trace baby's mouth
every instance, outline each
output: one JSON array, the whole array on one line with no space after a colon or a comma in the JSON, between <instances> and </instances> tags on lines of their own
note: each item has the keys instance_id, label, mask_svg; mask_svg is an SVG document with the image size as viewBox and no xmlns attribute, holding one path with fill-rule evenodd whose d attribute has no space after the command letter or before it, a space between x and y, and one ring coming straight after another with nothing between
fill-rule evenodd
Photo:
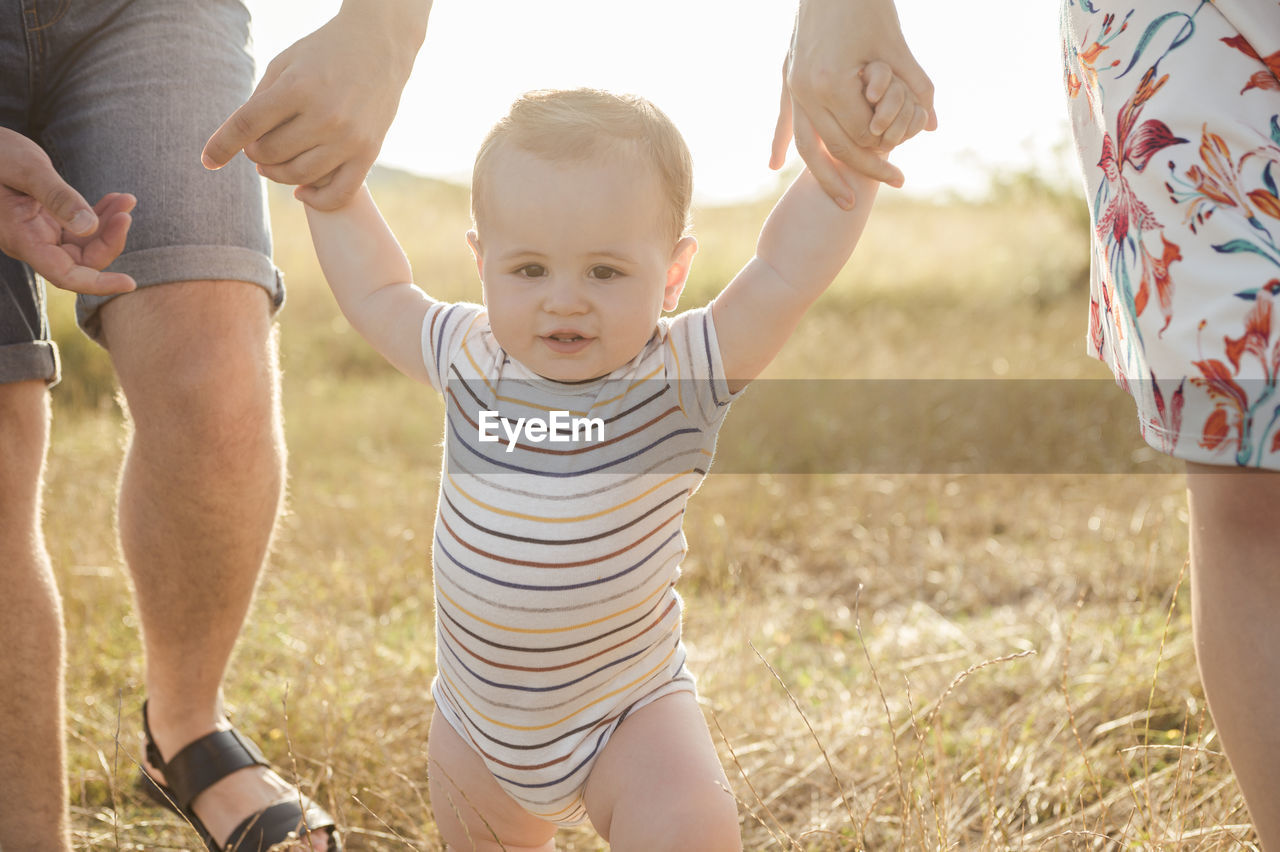
<instances>
[{"instance_id":1,"label":"baby's mouth","mask_svg":"<svg viewBox=\"0 0 1280 852\"><path fill-rule=\"evenodd\" d=\"M586 347L593 339L572 331L558 331L542 336L542 339L552 351L563 354L572 354Z\"/></svg>"}]
</instances>

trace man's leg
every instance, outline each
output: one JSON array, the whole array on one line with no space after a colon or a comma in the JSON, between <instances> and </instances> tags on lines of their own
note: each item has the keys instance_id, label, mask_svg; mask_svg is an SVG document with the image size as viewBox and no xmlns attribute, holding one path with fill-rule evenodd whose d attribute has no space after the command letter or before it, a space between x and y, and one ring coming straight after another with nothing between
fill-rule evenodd
<instances>
[{"instance_id":1,"label":"man's leg","mask_svg":"<svg viewBox=\"0 0 1280 852\"><path fill-rule=\"evenodd\" d=\"M0 384L0 590L0 685L0 840L0 849L66 852L69 845L63 735L63 709L64 637L60 601L40 527L40 498L49 419L47 390L43 380Z\"/></svg>"},{"instance_id":2,"label":"man's leg","mask_svg":"<svg viewBox=\"0 0 1280 852\"><path fill-rule=\"evenodd\" d=\"M1193 621L1198 664L1213 719L1248 805L1257 832L1266 849L1280 849L1280 732L1275 723L1280 701L1280 549L1280 474L1242 471L1188 464Z\"/></svg>"},{"instance_id":3,"label":"man's leg","mask_svg":"<svg viewBox=\"0 0 1280 852\"><path fill-rule=\"evenodd\" d=\"M170 758L184 745L223 726L220 686L265 559L283 491L285 451L279 405L278 370L268 294L259 287L239 282L183 282L147 288L111 301L101 308L102 329L130 410L133 427L121 477L119 513L120 540L133 580L144 640L150 727L162 754ZM253 767L230 775L199 796L192 806L217 841L222 842L241 821L292 790L273 773Z\"/></svg>"}]
</instances>

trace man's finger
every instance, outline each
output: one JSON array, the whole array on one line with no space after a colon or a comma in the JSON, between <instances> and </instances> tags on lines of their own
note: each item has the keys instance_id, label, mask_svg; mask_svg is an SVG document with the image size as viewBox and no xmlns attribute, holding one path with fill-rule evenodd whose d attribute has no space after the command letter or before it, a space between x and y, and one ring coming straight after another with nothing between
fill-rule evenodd
<instances>
[{"instance_id":1,"label":"man's finger","mask_svg":"<svg viewBox=\"0 0 1280 852\"><path fill-rule=\"evenodd\" d=\"M249 98L241 107L231 114L206 142L201 156L202 164L209 169L217 169L224 166L247 145L294 117L294 112L285 105L276 103L269 89L262 89Z\"/></svg>"},{"instance_id":2,"label":"man's finger","mask_svg":"<svg viewBox=\"0 0 1280 852\"><path fill-rule=\"evenodd\" d=\"M311 148L288 161L274 165L259 165L257 170L260 175L277 183L300 186L317 185L341 165L340 154L330 146Z\"/></svg>"},{"instance_id":3,"label":"man's finger","mask_svg":"<svg viewBox=\"0 0 1280 852\"><path fill-rule=\"evenodd\" d=\"M64 288L89 295L115 295L130 292L136 288L136 283L131 277L122 273L101 272L86 266L74 265L66 276L67 286Z\"/></svg>"},{"instance_id":4,"label":"man's finger","mask_svg":"<svg viewBox=\"0 0 1280 852\"><path fill-rule=\"evenodd\" d=\"M33 198L66 229L78 235L91 234L98 227L98 219L87 201L57 173L48 157L32 143L31 150L20 152L6 170L3 182L15 190Z\"/></svg>"},{"instance_id":5,"label":"man's finger","mask_svg":"<svg viewBox=\"0 0 1280 852\"><path fill-rule=\"evenodd\" d=\"M104 273L75 263L67 253L57 246L40 246L27 260L31 268L53 285L65 290L88 295L111 295L132 291L137 285L131 277L122 273Z\"/></svg>"},{"instance_id":6,"label":"man's finger","mask_svg":"<svg viewBox=\"0 0 1280 852\"><path fill-rule=\"evenodd\" d=\"M130 212L136 207L137 201L136 197L129 193L112 192L105 195L94 207L94 212L100 217L107 217L116 212Z\"/></svg>"},{"instance_id":7,"label":"man's finger","mask_svg":"<svg viewBox=\"0 0 1280 852\"><path fill-rule=\"evenodd\" d=\"M289 120L276 126L248 144L244 148L245 155L256 164L267 166L284 164L316 146L318 142L327 136L325 128L316 121L314 117L299 113Z\"/></svg>"},{"instance_id":8,"label":"man's finger","mask_svg":"<svg viewBox=\"0 0 1280 852\"><path fill-rule=\"evenodd\" d=\"M99 235L84 247L81 260L82 264L97 269L105 268L123 251L127 238L128 231L133 218L127 212L118 212L105 219Z\"/></svg>"}]
</instances>

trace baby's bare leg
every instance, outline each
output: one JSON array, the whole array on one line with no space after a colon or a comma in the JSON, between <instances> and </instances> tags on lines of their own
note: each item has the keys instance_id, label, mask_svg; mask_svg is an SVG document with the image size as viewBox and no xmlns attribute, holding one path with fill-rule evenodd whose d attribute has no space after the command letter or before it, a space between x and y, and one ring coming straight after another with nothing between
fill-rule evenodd
<instances>
[{"instance_id":1,"label":"baby's bare leg","mask_svg":"<svg viewBox=\"0 0 1280 852\"><path fill-rule=\"evenodd\" d=\"M480 758L437 710L432 719L428 743L429 765L429 794L438 831L449 852L554 852L556 826L531 815L503 791Z\"/></svg>"},{"instance_id":2,"label":"baby's bare leg","mask_svg":"<svg viewBox=\"0 0 1280 852\"><path fill-rule=\"evenodd\" d=\"M593 769L585 790L585 805L594 827L609 841L613 852L662 852L666 850L698 850L702 852L738 852L742 849L737 808L700 709L692 693L677 693L658 700L629 716L614 733Z\"/></svg>"}]
</instances>

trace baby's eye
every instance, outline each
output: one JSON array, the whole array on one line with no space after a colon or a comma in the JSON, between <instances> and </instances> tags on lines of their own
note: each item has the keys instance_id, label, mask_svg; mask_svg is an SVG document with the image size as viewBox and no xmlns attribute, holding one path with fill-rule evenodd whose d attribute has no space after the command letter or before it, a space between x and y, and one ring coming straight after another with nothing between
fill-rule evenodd
<instances>
[{"instance_id":1,"label":"baby's eye","mask_svg":"<svg viewBox=\"0 0 1280 852\"><path fill-rule=\"evenodd\" d=\"M600 280L610 280L622 274L619 271L611 267L601 265L593 267L590 271L590 276L595 279Z\"/></svg>"},{"instance_id":2,"label":"baby's eye","mask_svg":"<svg viewBox=\"0 0 1280 852\"><path fill-rule=\"evenodd\" d=\"M546 268L539 264L526 264L516 270L516 274L522 277L531 278L538 278L546 275Z\"/></svg>"}]
</instances>

